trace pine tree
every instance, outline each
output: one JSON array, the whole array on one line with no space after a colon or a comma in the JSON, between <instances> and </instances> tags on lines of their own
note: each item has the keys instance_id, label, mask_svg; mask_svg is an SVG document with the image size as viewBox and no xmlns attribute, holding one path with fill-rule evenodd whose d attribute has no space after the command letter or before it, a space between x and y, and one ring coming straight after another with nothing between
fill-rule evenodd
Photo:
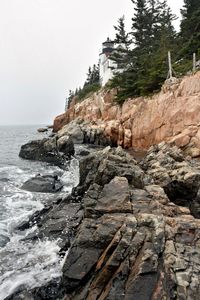
<instances>
[{"instance_id":1,"label":"pine tree","mask_svg":"<svg viewBox=\"0 0 200 300\"><path fill-rule=\"evenodd\" d=\"M116 63L116 74L118 70L125 70L127 67L130 61L129 57L130 49L129 50L132 41L131 40L129 37L129 33L126 32L125 25L125 18L123 15L122 17L118 19L118 24L114 26L115 32L115 37L114 41L113 41L115 45L115 49L111 55L110 58L112 60Z\"/></svg>"},{"instance_id":2,"label":"pine tree","mask_svg":"<svg viewBox=\"0 0 200 300\"><path fill-rule=\"evenodd\" d=\"M148 26L149 21L148 20L148 14L147 1L145 0L131 0L135 7L134 8L135 12L133 17L132 20L132 35L134 39L134 42L136 46L136 48L141 49L143 49L147 47L148 43L146 39L147 38Z\"/></svg>"},{"instance_id":3,"label":"pine tree","mask_svg":"<svg viewBox=\"0 0 200 300\"><path fill-rule=\"evenodd\" d=\"M191 55L195 52L200 54L200 5L199 0L184 0L184 6L182 10L181 11L182 15L181 28L180 34L181 40L182 45L184 45L182 52L181 50L182 57L185 57L191 59Z\"/></svg>"},{"instance_id":4,"label":"pine tree","mask_svg":"<svg viewBox=\"0 0 200 300\"><path fill-rule=\"evenodd\" d=\"M144 0L131 0L135 7L135 12L132 21L132 30L131 34L135 45L129 54L129 59L130 61L123 73L116 76L113 80L114 85L119 87L117 97L118 102L122 102L126 98L131 96L146 95L158 90L166 78L167 76L167 51L173 47L176 34L172 22L175 18L168 6L166 0L163 1L155 0L148 1Z\"/></svg>"},{"instance_id":5,"label":"pine tree","mask_svg":"<svg viewBox=\"0 0 200 300\"><path fill-rule=\"evenodd\" d=\"M99 83L100 80L99 75L99 63L98 65L94 64L92 69L90 83L91 84Z\"/></svg>"},{"instance_id":6,"label":"pine tree","mask_svg":"<svg viewBox=\"0 0 200 300\"><path fill-rule=\"evenodd\" d=\"M129 50L129 47L131 43L131 41L129 37L129 33L126 32L125 25L125 16L123 15L122 17L118 19L118 25L115 25L114 28L116 32L115 35L114 43L117 45L121 45L127 50Z\"/></svg>"},{"instance_id":7,"label":"pine tree","mask_svg":"<svg viewBox=\"0 0 200 300\"><path fill-rule=\"evenodd\" d=\"M90 84L91 84L92 72L92 70L90 66L88 69L88 73L85 75L87 76L86 80L84 84L84 86L86 86Z\"/></svg>"}]
</instances>

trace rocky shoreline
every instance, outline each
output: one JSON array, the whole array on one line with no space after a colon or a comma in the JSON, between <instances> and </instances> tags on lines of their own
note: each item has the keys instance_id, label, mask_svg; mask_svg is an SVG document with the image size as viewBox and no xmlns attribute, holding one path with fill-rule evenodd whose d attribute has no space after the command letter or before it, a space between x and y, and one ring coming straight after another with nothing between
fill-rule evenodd
<instances>
[{"instance_id":1,"label":"rocky shoreline","mask_svg":"<svg viewBox=\"0 0 200 300\"><path fill-rule=\"evenodd\" d=\"M23 287L5 300L17 300L24 299L29 300L56 299L60 300L129 299L145 300L152 299L156 300L160 299L199 299L200 289L200 219L200 163L185 156L179 148L162 143L150 148L143 159L138 162L120 147L114 148L108 147L87 153L79 159L80 173L80 183L69 196L61 198L57 197L53 203L33 215L28 222L21 224L17 230L23 230L37 224L37 231L25 238L33 240L45 238L54 239L59 238L60 254L63 259L63 277L50 281L48 285L31 290L27 290ZM58 133L54 137L38 142L41 150L35 152L35 141L22 147L21 156L27 158L33 158L47 161L46 158L53 157L51 162L63 167L64 160L72 155L72 140L77 141L77 133L70 138L65 134ZM58 145L62 139L62 148ZM22 156L24 150L26 154Z\"/></svg>"},{"instance_id":2,"label":"rocky shoreline","mask_svg":"<svg viewBox=\"0 0 200 300\"><path fill-rule=\"evenodd\" d=\"M128 98L122 105L118 105L115 100L115 90L101 89L100 91L89 96L81 102L74 97L67 111L61 115L57 116L54 121L53 130L56 132L67 125L73 131L81 129L86 139L93 143L100 143L104 146L106 141L113 146L119 145L129 150L129 148L146 150L151 146L164 141L168 143L174 143L186 153L192 157L200 157L200 111L199 107L200 87L200 71L195 74L186 76L180 80L167 80L159 93L155 94L151 97ZM72 128L73 123L74 129Z\"/></svg>"}]
</instances>

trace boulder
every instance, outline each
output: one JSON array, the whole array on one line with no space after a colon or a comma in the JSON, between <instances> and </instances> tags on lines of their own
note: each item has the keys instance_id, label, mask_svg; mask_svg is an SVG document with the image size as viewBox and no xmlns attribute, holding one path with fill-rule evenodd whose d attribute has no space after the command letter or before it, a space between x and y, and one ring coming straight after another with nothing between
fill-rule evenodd
<instances>
[{"instance_id":1,"label":"boulder","mask_svg":"<svg viewBox=\"0 0 200 300\"><path fill-rule=\"evenodd\" d=\"M39 128L36 130L40 133L43 133L48 131L48 128Z\"/></svg>"},{"instance_id":2,"label":"boulder","mask_svg":"<svg viewBox=\"0 0 200 300\"><path fill-rule=\"evenodd\" d=\"M82 144L84 141L84 132L83 132L79 123L78 120L76 120L69 123L69 124L64 126L58 133L58 137L62 137L66 135L71 137L74 143L78 144Z\"/></svg>"},{"instance_id":3,"label":"boulder","mask_svg":"<svg viewBox=\"0 0 200 300\"><path fill-rule=\"evenodd\" d=\"M57 144L57 136L56 136L49 138L45 138L41 140L36 140L29 142L21 147L19 155L20 157L25 159L42 161L46 162L60 166L64 166L65 160L70 158L74 153L74 146L73 142L70 138L66 136L65 138L61 140Z\"/></svg>"},{"instance_id":4,"label":"boulder","mask_svg":"<svg viewBox=\"0 0 200 300\"><path fill-rule=\"evenodd\" d=\"M71 137L67 136L64 136L60 137L57 141L57 147L58 151L64 153L66 155L68 155L70 152L73 156L74 152L74 145L72 140Z\"/></svg>"},{"instance_id":5,"label":"boulder","mask_svg":"<svg viewBox=\"0 0 200 300\"><path fill-rule=\"evenodd\" d=\"M22 185L22 189L32 192L51 193L55 193L59 191L63 188L63 185L56 175L54 176L50 175L46 175L40 176L42 175L37 175L37 176L32 178L28 180Z\"/></svg>"},{"instance_id":6,"label":"boulder","mask_svg":"<svg viewBox=\"0 0 200 300\"><path fill-rule=\"evenodd\" d=\"M129 191L128 180L124 177L119 177L115 176L109 183L104 185L103 189L101 190L100 186L95 184L90 187L84 199L85 217L88 218L95 215L99 216L108 213L119 212L119 213L123 212L125 213L132 212L132 208L131 199Z\"/></svg>"}]
</instances>

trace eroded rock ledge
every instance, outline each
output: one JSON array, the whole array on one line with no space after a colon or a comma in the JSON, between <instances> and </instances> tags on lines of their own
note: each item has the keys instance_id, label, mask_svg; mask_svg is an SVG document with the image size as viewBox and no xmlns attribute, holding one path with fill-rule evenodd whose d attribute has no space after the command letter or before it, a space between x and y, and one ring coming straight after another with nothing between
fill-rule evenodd
<instances>
[{"instance_id":1,"label":"eroded rock ledge","mask_svg":"<svg viewBox=\"0 0 200 300\"><path fill-rule=\"evenodd\" d=\"M102 90L81 102L76 102L75 98L67 112L55 118L54 123L54 131L58 131L64 126L72 121L77 122L77 128L80 126L83 130L86 140L92 143L101 143L104 145L105 140L114 145L119 145L125 148L134 148L147 149L151 146L159 143L163 141L171 143L173 142L184 150L193 157L200 157L200 101L200 71L194 75L187 76L181 80L176 80L172 83L166 82L163 87L161 92L151 97L141 97L133 99L127 99L121 107L114 102L115 95L115 91ZM79 125L82 120L83 126ZM71 130L67 126L66 130Z\"/></svg>"},{"instance_id":2,"label":"eroded rock ledge","mask_svg":"<svg viewBox=\"0 0 200 300\"><path fill-rule=\"evenodd\" d=\"M65 262L63 269L63 281L67 295L65 299L136 299L140 300L155 299L197 299L200 291L199 279L200 249L200 221L194 218L188 208L178 206L171 202L164 191L149 174L152 166L147 167L147 161L157 159L162 165L162 159L158 160L158 155L170 161L177 173L181 169L175 165L185 160L176 147L172 149L162 144L156 150L151 149L144 162L146 172L142 171L135 162L130 163L130 158L119 149L108 152L107 157L101 162L96 171L96 175L83 199L84 217ZM190 177L192 185L199 171L193 171L193 176L190 172L190 162L185 161L185 166L188 170L185 180L181 177L185 185ZM110 159L116 163L111 179L105 180L108 168L103 166L111 164ZM131 173L122 171L126 164L130 167ZM88 172L85 182L91 182L91 172ZM121 171L117 175L116 168ZM200 184L195 180L197 187Z\"/></svg>"},{"instance_id":3,"label":"eroded rock ledge","mask_svg":"<svg viewBox=\"0 0 200 300\"><path fill-rule=\"evenodd\" d=\"M199 217L199 204L200 172L199 163L185 159L181 151L176 146L172 147L163 143L150 149L146 156L139 164L128 154L120 148L112 149L108 147L101 151L94 152L80 160L80 185L72 192L72 202L79 202L76 223L70 227L71 237L67 235L67 223L60 226L63 245L63 249L70 245L69 251L63 266L63 276L57 284L51 283L46 287L39 288L32 291L28 291L29 299L39 300L44 299L85 300L112 300L131 299L144 300L199 299L200 289L200 220L195 217ZM52 218L56 213L58 218L59 207L67 216L67 207L70 203L70 199L63 200L43 217L45 230L48 230L48 215ZM43 221L39 217L40 231L44 233L42 226ZM8 299L23 299L19 294ZM178 197L173 197L174 193L178 193ZM177 198L181 199L181 203L177 203Z\"/></svg>"}]
</instances>

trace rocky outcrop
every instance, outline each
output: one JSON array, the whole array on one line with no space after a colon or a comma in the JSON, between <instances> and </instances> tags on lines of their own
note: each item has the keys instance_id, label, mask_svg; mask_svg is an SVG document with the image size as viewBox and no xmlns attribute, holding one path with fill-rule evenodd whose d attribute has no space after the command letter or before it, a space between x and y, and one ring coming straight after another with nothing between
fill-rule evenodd
<instances>
[{"instance_id":1,"label":"rocky outcrop","mask_svg":"<svg viewBox=\"0 0 200 300\"><path fill-rule=\"evenodd\" d=\"M162 142L161 144L151 147L148 152L144 160L140 164L142 167L151 178L153 178L154 182L160 186L163 187L170 200L174 202L175 204L187 207L191 210L191 212L196 218L200 218L200 165L198 161L193 161L184 158L182 151L175 146L170 146Z\"/></svg>"},{"instance_id":2,"label":"rocky outcrop","mask_svg":"<svg viewBox=\"0 0 200 300\"><path fill-rule=\"evenodd\" d=\"M124 299L152 300L167 299L198 299L200 291L200 223L199 216L194 213L195 209L188 202L198 203L200 182L199 177L199 164L195 161L187 160L180 149L162 143L150 149L144 159L139 163L119 147L115 149L108 147L103 150L91 153L80 160L80 185L73 190L72 195L59 201L41 214L36 215L27 226L31 226L31 222L38 225L38 233L26 238L42 238L46 236L54 238L61 236L62 256L70 245L70 248L63 264L63 277L56 282L51 282L46 286L30 291L19 292L8 299L24 299L27 292L30 299L63 299L67 300ZM180 193L183 201L179 203L171 195L171 187L178 182L173 192ZM66 219L69 210L74 206L75 215L71 221ZM188 198L187 187L192 195L190 199ZM23 224L22 229L27 225Z\"/></svg>"},{"instance_id":3,"label":"rocky outcrop","mask_svg":"<svg viewBox=\"0 0 200 300\"><path fill-rule=\"evenodd\" d=\"M199 242L199 229L200 221L192 216L189 209L175 204L169 200L163 188L155 183L156 178L152 181L140 168L140 173L142 180L140 185L132 178L125 176L122 171L120 176L114 172L110 178L106 177L107 169L98 166L97 173L101 171L101 178L107 178L106 182L88 172L83 175L86 182L90 182L89 188L83 198L84 218L79 228L75 239L70 249L63 268L63 284L66 290L66 299L137 299L141 300L154 299L198 299L200 288L199 263L200 259ZM119 149L114 151L107 149L107 165L111 157L115 162L121 158L124 162L130 159ZM171 150L166 145L165 152L169 151L174 164L184 162L182 154L176 147ZM147 154L147 159L144 163L147 172L152 168L146 165L150 155L154 156L154 152ZM138 173L138 167L137 163L132 162L131 169ZM117 165L119 169L123 164L118 161ZM160 148L165 146L160 144ZM190 172L188 168L188 177Z\"/></svg>"},{"instance_id":4,"label":"rocky outcrop","mask_svg":"<svg viewBox=\"0 0 200 300\"><path fill-rule=\"evenodd\" d=\"M109 136L105 137L104 132L104 130L100 128L95 125L94 126L88 121L84 121L79 118L77 118L77 119L64 126L58 133L58 137L62 137L66 135L71 137L71 138L75 144L91 144L105 146L109 145L114 146L118 145L117 144L115 140L115 143Z\"/></svg>"},{"instance_id":5,"label":"rocky outcrop","mask_svg":"<svg viewBox=\"0 0 200 300\"><path fill-rule=\"evenodd\" d=\"M35 140L28 143L22 146L21 147L19 155L20 157L25 159L42 161L46 162L60 166L64 165L65 161L71 156L74 155L74 146L73 142L70 137L65 135L64 137L59 137L55 136L51 138L45 138L41 140Z\"/></svg>"},{"instance_id":6,"label":"rocky outcrop","mask_svg":"<svg viewBox=\"0 0 200 300\"><path fill-rule=\"evenodd\" d=\"M31 178L25 182L24 183L21 188L25 190L33 192L50 193L55 193L59 191L63 188L63 185L60 180L59 180L57 175L38 175L32 178Z\"/></svg>"},{"instance_id":7,"label":"rocky outcrop","mask_svg":"<svg viewBox=\"0 0 200 300\"><path fill-rule=\"evenodd\" d=\"M174 143L179 147L183 148L191 157L196 157L200 155L200 106L199 102L200 96L200 71L194 75L185 77L181 81L175 80L172 82L167 81L164 85L160 93L148 98L144 98L128 99L121 107L114 103L115 92L103 90L80 103L73 101L70 107L66 113L56 118L54 122L54 131L58 131L65 125L74 120L78 119L88 123L93 135L100 132L104 139L110 141L115 145L120 145L125 148L139 148L146 149L155 144L165 141L170 143Z\"/></svg>"}]
</instances>

